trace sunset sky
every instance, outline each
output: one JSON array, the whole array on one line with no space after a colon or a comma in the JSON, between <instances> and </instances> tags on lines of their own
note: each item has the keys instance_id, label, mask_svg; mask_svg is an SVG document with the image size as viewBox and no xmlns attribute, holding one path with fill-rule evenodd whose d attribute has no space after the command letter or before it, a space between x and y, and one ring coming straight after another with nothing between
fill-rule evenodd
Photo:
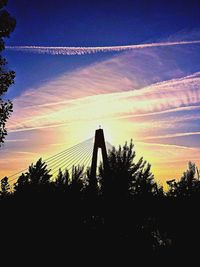
<instances>
[{"instance_id":1,"label":"sunset sky","mask_svg":"<svg viewBox=\"0 0 200 267\"><path fill-rule=\"evenodd\" d=\"M185 169L189 160L200 164L200 43L193 41L200 41L200 1L96 1L38 0L34 1L18 0L10 0L7 8L12 15L16 17L17 27L5 45L13 47L5 50L4 54L9 63L9 68L16 71L15 85L10 88L6 96L14 102L14 111L7 125L8 137L0 152L0 176L10 175L26 167L40 157L45 158L93 136L96 128L101 125L104 130L106 139L113 145L123 144L127 140L133 139L136 149L137 157L142 156L151 163L153 172L160 183L173 178L179 178ZM81 55L79 48L74 55L68 55L71 50L67 48L63 49L58 47L92 47ZM93 47L114 47L121 47L116 49L97 49ZM141 45L138 47L124 48L127 45ZM54 54L49 47L57 47ZM162 43L170 43L163 47ZM152 44L147 47L143 44ZM30 48L25 50L24 45ZM192 43L186 44L187 40ZM42 49L46 49L44 54Z\"/></svg>"}]
</instances>

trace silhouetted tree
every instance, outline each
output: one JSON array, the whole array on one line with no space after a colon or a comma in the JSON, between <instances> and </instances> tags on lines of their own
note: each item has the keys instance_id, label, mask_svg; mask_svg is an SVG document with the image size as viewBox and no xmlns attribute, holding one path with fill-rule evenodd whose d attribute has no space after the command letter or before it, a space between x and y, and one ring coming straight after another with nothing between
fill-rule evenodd
<instances>
[{"instance_id":1,"label":"silhouetted tree","mask_svg":"<svg viewBox=\"0 0 200 267\"><path fill-rule=\"evenodd\" d=\"M6 65L7 63L5 59L0 54L0 146L4 141L6 134L7 136L6 126L6 122L10 116L11 112L12 112L13 108L12 102L8 100L6 101L3 97L4 95L7 91L10 85L14 83L15 72L7 70ZM11 17L9 13L4 9L2 8L7 4L7 0L0 0L0 53L5 48L4 43L4 38L9 37L10 33L14 30L16 23L15 19Z\"/></svg>"},{"instance_id":2,"label":"silhouetted tree","mask_svg":"<svg viewBox=\"0 0 200 267\"><path fill-rule=\"evenodd\" d=\"M162 193L162 189L159 189L157 184L154 180L154 177L150 170L151 169L151 165L142 160L144 159L142 157L138 163L139 167L139 168L135 176L134 177L132 187L132 193L137 196L145 197L154 195L158 194L158 192Z\"/></svg>"},{"instance_id":3,"label":"silhouetted tree","mask_svg":"<svg viewBox=\"0 0 200 267\"><path fill-rule=\"evenodd\" d=\"M73 198L77 198L80 197L81 192L83 189L84 170L84 167L78 166L73 166L72 169L71 180L69 185L70 189L70 193Z\"/></svg>"},{"instance_id":4,"label":"silhouetted tree","mask_svg":"<svg viewBox=\"0 0 200 267\"><path fill-rule=\"evenodd\" d=\"M66 169L64 173L61 170L60 168L57 176L55 180L55 189L59 191L61 193L63 193L67 191L68 190L69 182L70 179L68 170Z\"/></svg>"},{"instance_id":5,"label":"silhouetted tree","mask_svg":"<svg viewBox=\"0 0 200 267\"><path fill-rule=\"evenodd\" d=\"M10 193L10 187L9 182L7 177L4 177L1 181L1 192L0 193L1 197L5 197L9 195Z\"/></svg>"},{"instance_id":6,"label":"silhouetted tree","mask_svg":"<svg viewBox=\"0 0 200 267\"><path fill-rule=\"evenodd\" d=\"M130 145L126 143L123 147L119 146L117 150L114 146L108 154L109 169L109 175L104 172L102 164L101 164L99 169L100 177L100 185L103 193L114 196L118 196L119 198L124 197L129 197L139 195L155 194L157 192L158 188L154 180L154 178L150 170L151 166L144 161L141 157L137 163L134 162L135 157L135 153L134 146L131 139Z\"/></svg>"},{"instance_id":7,"label":"silhouetted tree","mask_svg":"<svg viewBox=\"0 0 200 267\"><path fill-rule=\"evenodd\" d=\"M66 169L64 173L60 170L62 169L59 169L59 171L57 177L55 181L56 186L68 186L69 180L69 173L67 169Z\"/></svg>"},{"instance_id":8,"label":"silhouetted tree","mask_svg":"<svg viewBox=\"0 0 200 267\"><path fill-rule=\"evenodd\" d=\"M134 147L131 140L129 147L126 142L123 147L119 146L119 150L114 147L110 150L108 154L109 170L109 174L104 171L102 164L100 165L99 170L99 183L103 194L111 197L111 193L113 198L114 195L123 197L129 195L132 185L132 177L135 172L138 169L133 162L133 161L135 157L135 152L133 149Z\"/></svg>"},{"instance_id":9,"label":"silhouetted tree","mask_svg":"<svg viewBox=\"0 0 200 267\"><path fill-rule=\"evenodd\" d=\"M38 184L38 185L50 183L49 182L52 175L48 174L50 173L50 170L47 169L47 166L45 162L44 161L43 163L41 158L36 162L35 166L33 163L29 168L28 173L27 173L29 181L33 184Z\"/></svg>"},{"instance_id":10,"label":"silhouetted tree","mask_svg":"<svg viewBox=\"0 0 200 267\"><path fill-rule=\"evenodd\" d=\"M189 162L188 165L188 169L184 172L182 177L181 177L180 181L176 181L175 179L168 181L167 180L168 187L169 185L168 196L179 197L190 197L195 196L200 193L200 189L199 172L197 166L196 167L195 163Z\"/></svg>"},{"instance_id":11,"label":"silhouetted tree","mask_svg":"<svg viewBox=\"0 0 200 267\"><path fill-rule=\"evenodd\" d=\"M15 184L14 185L14 190L16 194L16 192L19 193L26 192L27 188L28 184L29 186L29 182L28 175L23 173L22 173Z\"/></svg>"},{"instance_id":12,"label":"silhouetted tree","mask_svg":"<svg viewBox=\"0 0 200 267\"><path fill-rule=\"evenodd\" d=\"M35 163L37 164L31 164L31 166L29 166L28 170L29 171L24 174L21 175L18 180L15 184L15 188L14 186L16 192L20 192L25 191L24 189L26 186L26 190L30 189L34 191L35 190L40 191L46 184L46 186L50 184L50 179L52 175L50 174L50 170L47 169L47 166L45 162L44 161L43 163L41 158Z\"/></svg>"}]
</instances>

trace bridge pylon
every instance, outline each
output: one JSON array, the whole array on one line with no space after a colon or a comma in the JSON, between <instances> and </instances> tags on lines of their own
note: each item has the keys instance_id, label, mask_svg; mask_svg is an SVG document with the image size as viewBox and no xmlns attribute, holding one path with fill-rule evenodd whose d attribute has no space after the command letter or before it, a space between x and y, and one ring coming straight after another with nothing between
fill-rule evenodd
<instances>
[{"instance_id":1,"label":"bridge pylon","mask_svg":"<svg viewBox=\"0 0 200 267\"><path fill-rule=\"evenodd\" d=\"M97 168L98 150L100 147L102 155L103 167L105 172L108 172L109 168L107 153L105 141L103 129L100 128L95 131L95 137L94 142L92 159L91 168L91 180L92 184L97 184L96 175Z\"/></svg>"}]
</instances>

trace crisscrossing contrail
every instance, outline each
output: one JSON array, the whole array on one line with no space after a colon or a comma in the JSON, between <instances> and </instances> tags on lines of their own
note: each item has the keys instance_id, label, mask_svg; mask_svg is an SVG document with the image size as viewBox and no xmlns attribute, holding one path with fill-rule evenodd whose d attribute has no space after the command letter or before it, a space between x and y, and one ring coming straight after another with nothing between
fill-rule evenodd
<instances>
[{"instance_id":1,"label":"crisscrossing contrail","mask_svg":"<svg viewBox=\"0 0 200 267\"><path fill-rule=\"evenodd\" d=\"M195 40L191 41L186 41L164 42L155 43L141 44L131 45L113 46L91 47L63 47L41 46L9 46L5 47L9 50L13 50L16 51L34 53L40 54L59 55L80 55L91 54L101 52L117 52L129 50L148 48L154 47L169 46L181 45L196 44L200 44L200 40Z\"/></svg>"}]
</instances>

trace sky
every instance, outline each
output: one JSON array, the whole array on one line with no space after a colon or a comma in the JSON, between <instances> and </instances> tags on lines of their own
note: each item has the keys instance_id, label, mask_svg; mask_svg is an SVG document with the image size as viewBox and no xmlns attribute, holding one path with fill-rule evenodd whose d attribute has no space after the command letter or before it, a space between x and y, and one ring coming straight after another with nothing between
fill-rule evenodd
<instances>
[{"instance_id":1,"label":"sky","mask_svg":"<svg viewBox=\"0 0 200 267\"><path fill-rule=\"evenodd\" d=\"M162 184L167 180L174 178L179 178L186 168L189 160L200 164L200 27L200 5L199 1L85 1L44 0L40 1L10 0L7 7L8 11L17 19L17 27L6 42L7 47L4 54L9 63L9 68L16 71L15 83L9 90L6 96L14 102L14 111L7 125L9 134L5 143L0 149L0 176L10 175L25 168L40 157L45 158L92 136L100 124L104 130L106 139L112 144L116 146L132 139L135 146L137 157L143 156L152 166L152 170L157 180Z\"/></svg>"}]
</instances>

